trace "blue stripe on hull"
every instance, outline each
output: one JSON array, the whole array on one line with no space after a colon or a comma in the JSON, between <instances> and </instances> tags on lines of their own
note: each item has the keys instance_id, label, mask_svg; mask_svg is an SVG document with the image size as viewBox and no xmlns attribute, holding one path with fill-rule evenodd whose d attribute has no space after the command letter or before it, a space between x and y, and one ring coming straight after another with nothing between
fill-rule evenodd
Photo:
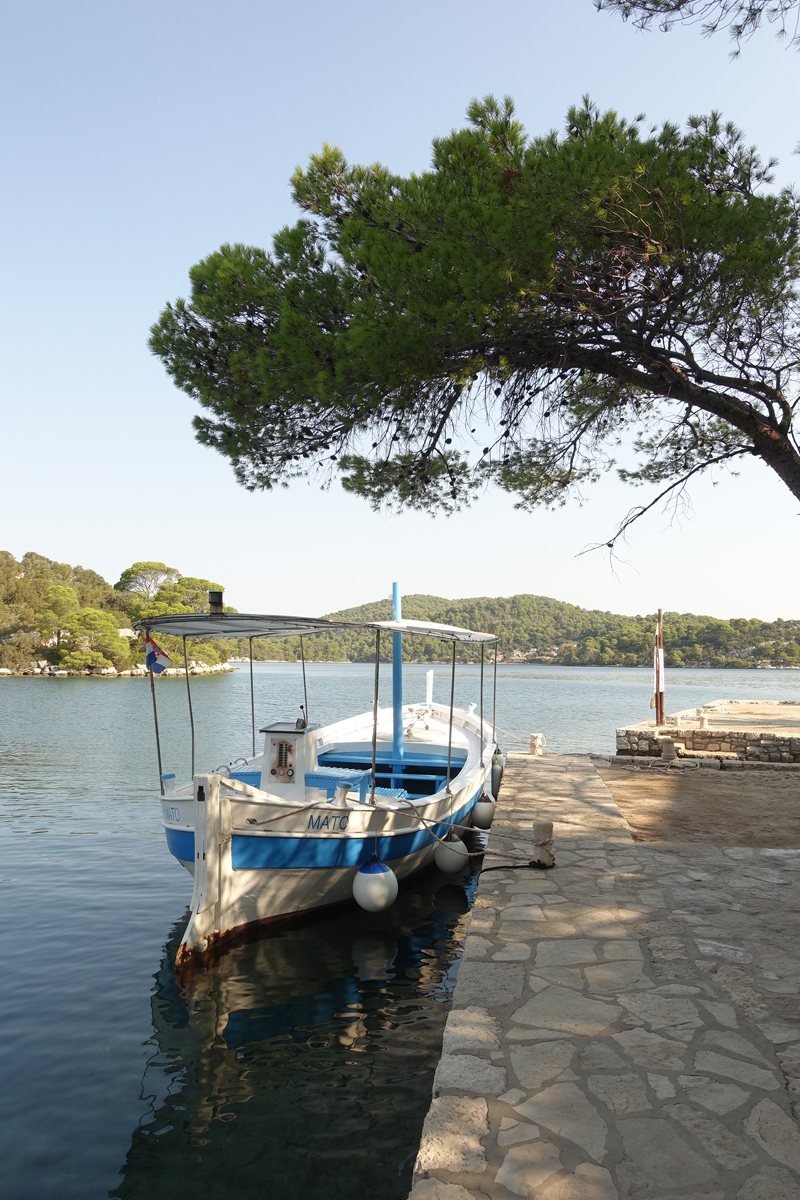
<instances>
[{"instance_id":1,"label":"blue stripe on hull","mask_svg":"<svg viewBox=\"0 0 800 1200\"><path fill-rule=\"evenodd\" d=\"M370 858L375 848L375 835L367 835L362 838L333 837L263 837L234 834L232 838L231 857L233 869L285 869L289 868L321 869L357 867ZM423 828L414 832L377 838L377 852L380 859L388 862L411 855L434 842L433 831ZM168 848L175 857L187 862L194 861L194 831L166 828ZM482 784L473 796L453 817L457 824L466 818L482 790ZM449 821L440 821L433 829L440 838L448 831Z\"/></svg>"},{"instance_id":2,"label":"blue stripe on hull","mask_svg":"<svg viewBox=\"0 0 800 1200\"><path fill-rule=\"evenodd\" d=\"M166 836L169 851L178 859L187 862L193 862L195 855L193 830L178 830L166 827Z\"/></svg>"}]
</instances>

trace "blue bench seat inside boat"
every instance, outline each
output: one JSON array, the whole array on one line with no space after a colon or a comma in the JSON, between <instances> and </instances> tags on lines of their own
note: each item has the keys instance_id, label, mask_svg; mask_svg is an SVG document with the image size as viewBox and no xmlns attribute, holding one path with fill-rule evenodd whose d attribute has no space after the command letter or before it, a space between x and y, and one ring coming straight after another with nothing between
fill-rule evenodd
<instances>
[{"instance_id":1,"label":"blue bench seat inside boat","mask_svg":"<svg viewBox=\"0 0 800 1200\"><path fill-rule=\"evenodd\" d=\"M376 768L376 784L385 789L406 789L409 798L416 799L435 794L446 787L447 754L423 754L404 747L404 758L395 760L391 751L385 749L377 751ZM363 752L351 750L343 751L330 750L320 755L318 763L327 767L370 766ZM460 771L466 760L463 753L454 753L451 758L451 780Z\"/></svg>"},{"instance_id":2,"label":"blue bench seat inside boat","mask_svg":"<svg viewBox=\"0 0 800 1200\"><path fill-rule=\"evenodd\" d=\"M305 774L305 786L325 790L328 800L334 797L337 787L345 786L350 790L358 790L360 802L365 803L367 789L371 782L371 769L356 769L344 767L318 766L316 770Z\"/></svg>"},{"instance_id":3,"label":"blue bench seat inside boat","mask_svg":"<svg viewBox=\"0 0 800 1200\"><path fill-rule=\"evenodd\" d=\"M306 773L305 780L306 786L324 789L328 798L333 798L337 786L347 785L350 790L358 790L360 799L363 803L366 793L370 790L371 776L371 769L362 769L321 767L314 772ZM261 772L257 771L230 771L231 778L256 788L260 788ZM376 787L376 794L394 798L409 798L409 793L402 787Z\"/></svg>"},{"instance_id":4,"label":"blue bench seat inside boat","mask_svg":"<svg viewBox=\"0 0 800 1200\"><path fill-rule=\"evenodd\" d=\"M230 778L256 788L260 788L261 774L261 770L253 771L230 771Z\"/></svg>"}]
</instances>

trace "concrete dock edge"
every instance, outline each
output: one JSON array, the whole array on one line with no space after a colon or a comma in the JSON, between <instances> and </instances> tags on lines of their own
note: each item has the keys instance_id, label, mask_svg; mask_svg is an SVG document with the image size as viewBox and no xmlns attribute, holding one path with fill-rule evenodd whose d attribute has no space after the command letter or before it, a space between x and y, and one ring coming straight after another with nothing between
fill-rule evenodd
<instances>
[{"instance_id":1,"label":"concrete dock edge","mask_svg":"<svg viewBox=\"0 0 800 1200\"><path fill-rule=\"evenodd\" d=\"M527 1196L558 1200L607 1200L679 1197L715 1200L800 1200L800 1134L795 1107L800 1097L800 852L636 842L589 758L510 754L489 843L492 852L530 858L532 821L554 821L557 864L552 871L506 868L481 874L416 1165L411 1200L478 1200Z\"/></svg>"}]
</instances>

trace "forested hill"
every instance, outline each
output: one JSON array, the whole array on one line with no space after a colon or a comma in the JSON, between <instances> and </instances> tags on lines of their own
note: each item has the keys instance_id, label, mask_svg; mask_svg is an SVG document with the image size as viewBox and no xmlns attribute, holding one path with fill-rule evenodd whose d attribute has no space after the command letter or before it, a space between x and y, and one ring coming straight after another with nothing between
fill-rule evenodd
<instances>
[{"instance_id":1,"label":"forested hill","mask_svg":"<svg viewBox=\"0 0 800 1200\"><path fill-rule=\"evenodd\" d=\"M505 660L549 662L565 665L649 665L652 661L655 614L633 617L580 607L544 596L522 594L505 598L479 597L457 600L425 595L406 595L401 603L404 618L428 620L498 633L501 653ZM665 657L669 666L693 665L741 667L800 664L800 620L768 622L744 618L723 619L693 614L666 613L664 619ZM388 599L327 615L333 618L358 620L391 619L391 603ZM406 656L426 661L443 658L441 645L406 639ZM477 649L459 649L463 656L477 658ZM365 644L363 653L345 655L352 658L369 656L369 646ZM359 648L366 639L358 638Z\"/></svg>"},{"instance_id":2,"label":"forested hill","mask_svg":"<svg viewBox=\"0 0 800 1200\"><path fill-rule=\"evenodd\" d=\"M144 660L143 638L134 636L131 623L142 616L208 611L208 589L223 587L204 578L190 577L160 562L134 562L113 585L92 570L59 563L30 551L19 560L0 550L0 667L21 671L34 659L76 670L122 669ZM403 616L498 633L499 651L504 661L636 666L651 664L655 615L630 617L581 607L547 597L522 594L503 598L479 597L454 600L428 595L410 595L403 597ZM666 661L669 666L755 667L800 665L800 620L768 622L743 618L724 619L667 612L664 623ZM339 631L329 636L304 638L304 650L308 660L367 661L374 657L374 635L368 631ZM190 647L193 658L212 664L232 654L247 655L248 642L193 642ZM449 649L430 639L406 637L404 651L407 661L442 662ZM300 655L299 638L253 641L256 658L293 660ZM387 598L326 615L353 621L392 618L391 600ZM479 659L479 648L459 647L459 661ZM179 639L161 638L167 652L182 656ZM391 640L385 638L382 658L391 657Z\"/></svg>"},{"instance_id":3,"label":"forested hill","mask_svg":"<svg viewBox=\"0 0 800 1200\"><path fill-rule=\"evenodd\" d=\"M30 551L18 561L7 551L0 551L0 667L5 671L22 671L38 663L79 673L111 670L123 671L145 661L144 638L136 636L130 624L143 616L208 611L208 591L221 586L206 579L184 576L178 570L159 562L133 563L113 586L94 570L52 560ZM210 666L228 658L228 643L192 643L192 657ZM182 650L178 638L164 638L163 646L177 657Z\"/></svg>"},{"instance_id":4,"label":"forested hill","mask_svg":"<svg viewBox=\"0 0 800 1200\"><path fill-rule=\"evenodd\" d=\"M525 594L504 598L479 597L457 600L427 595L407 595L402 600L403 617L445 623L498 633L500 653L505 661L554 663L561 665L608 665L639 666L651 664L656 614L630 617L598 610L589 610L547 597ZM747 667L800 664L800 620L766 623L758 619L736 618L727 620L691 614L666 613L664 621L666 660L669 666ZM306 658L368 661L374 654L374 634L339 630L329 637L305 638ZM391 602L389 598L328 614L331 619L360 620L392 619ZM405 638L404 653L408 661L442 661L446 653L441 644L424 638ZM294 641L254 643L259 658L293 658L298 650ZM480 651L474 647L459 647L459 658L477 660ZM390 658L390 645L384 644L382 658Z\"/></svg>"}]
</instances>

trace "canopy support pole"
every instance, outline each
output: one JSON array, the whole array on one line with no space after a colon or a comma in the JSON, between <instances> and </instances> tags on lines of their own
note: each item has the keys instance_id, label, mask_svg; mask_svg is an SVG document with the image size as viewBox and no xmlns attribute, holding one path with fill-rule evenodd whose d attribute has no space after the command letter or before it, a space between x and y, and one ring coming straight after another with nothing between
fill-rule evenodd
<instances>
[{"instance_id":1,"label":"canopy support pole","mask_svg":"<svg viewBox=\"0 0 800 1200\"><path fill-rule=\"evenodd\" d=\"M403 720L402 716L403 694L402 666L403 654L403 642L401 632L392 632L392 701L393 705L392 774L397 764L402 772L401 762L404 756L403 739ZM400 585L393 583L392 595L393 613L393 620L398 621L402 618Z\"/></svg>"},{"instance_id":2,"label":"canopy support pole","mask_svg":"<svg viewBox=\"0 0 800 1200\"><path fill-rule=\"evenodd\" d=\"M450 696L450 711L448 741L447 774L447 780L446 789L449 796L450 793L451 765L452 734L453 720L454 691L456 656L456 644L453 640L452 645L451 691Z\"/></svg>"},{"instance_id":3,"label":"canopy support pole","mask_svg":"<svg viewBox=\"0 0 800 1200\"><path fill-rule=\"evenodd\" d=\"M192 778L194 778L195 770L195 729L193 717L193 711L190 686L190 682L187 651L187 639L185 635L183 638L183 646L187 691L191 730L191 768Z\"/></svg>"},{"instance_id":4,"label":"canopy support pole","mask_svg":"<svg viewBox=\"0 0 800 1200\"><path fill-rule=\"evenodd\" d=\"M307 694L306 669L304 651L304 642L303 635L300 635L300 642L303 680L304 698L304 717L307 725L308 723L308 707Z\"/></svg>"},{"instance_id":5,"label":"canopy support pole","mask_svg":"<svg viewBox=\"0 0 800 1200\"><path fill-rule=\"evenodd\" d=\"M493 689L493 711L492 734L492 739L496 744L496 700L497 678L497 662L498 644L495 642L494 655L494 666Z\"/></svg>"},{"instance_id":6,"label":"canopy support pole","mask_svg":"<svg viewBox=\"0 0 800 1200\"><path fill-rule=\"evenodd\" d=\"M152 698L156 740L159 774L160 790L162 797L165 793L163 778L163 770L158 723L156 698L154 684L154 677L152 665L149 670Z\"/></svg>"},{"instance_id":7,"label":"canopy support pole","mask_svg":"<svg viewBox=\"0 0 800 1200\"><path fill-rule=\"evenodd\" d=\"M375 671L374 697L373 712L372 750L371 771L371 806L375 805L376 767L377 741L378 709L380 655L380 629L376 629Z\"/></svg>"},{"instance_id":8,"label":"canopy support pole","mask_svg":"<svg viewBox=\"0 0 800 1200\"><path fill-rule=\"evenodd\" d=\"M251 636L249 640L250 664L249 662L250 672L251 713L252 733L252 756L255 757L256 751L255 726L254 703L253 655L253 637Z\"/></svg>"},{"instance_id":9,"label":"canopy support pole","mask_svg":"<svg viewBox=\"0 0 800 1200\"><path fill-rule=\"evenodd\" d=\"M484 706L483 702L484 692L484 666L485 648L483 642L481 644L480 681L480 713L481 731L480 735L481 739L481 752L480 765L484 766L484 727L483 723L484 717Z\"/></svg>"}]
</instances>

